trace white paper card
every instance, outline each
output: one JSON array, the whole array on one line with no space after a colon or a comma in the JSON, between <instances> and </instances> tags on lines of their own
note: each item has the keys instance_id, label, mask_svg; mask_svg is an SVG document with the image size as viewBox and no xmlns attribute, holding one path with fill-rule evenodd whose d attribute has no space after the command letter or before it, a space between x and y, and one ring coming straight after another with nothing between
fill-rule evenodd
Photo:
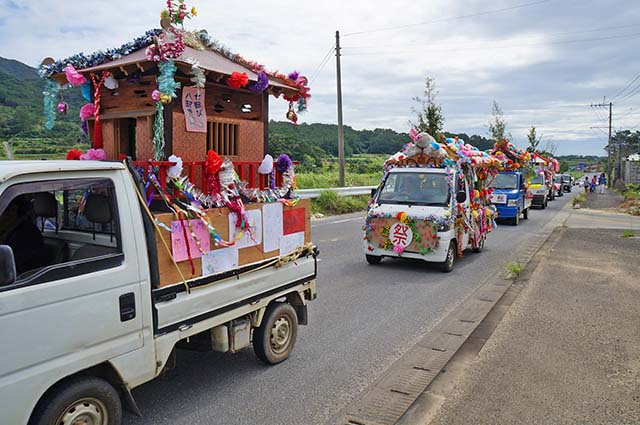
<instances>
[{"instance_id":1,"label":"white paper card","mask_svg":"<svg viewBox=\"0 0 640 425\"><path fill-rule=\"evenodd\" d=\"M221 273L230 270L238 268L239 257L238 250L235 246L233 247L224 248L211 251L202 255L202 275L204 276Z\"/></svg>"},{"instance_id":2,"label":"white paper card","mask_svg":"<svg viewBox=\"0 0 640 425\"><path fill-rule=\"evenodd\" d=\"M250 231L245 231L242 238L233 246L239 248L243 248L262 244L262 214L260 209L253 210L246 210ZM229 232L230 238L234 238L236 233L236 224L237 216L234 212L229 215Z\"/></svg>"},{"instance_id":3,"label":"white paper card","mask_svg":"<svg viewBox=\"0 0 640 425\"><path fill-rule=\"evenodd\" d=\"M277 202L277 203L264 204L262 211L263 221L263 249L265 253L278 250L280 246L280 239L283 234L283 208L281 203Z\"/></svg>"},{"instance_id":4,"label":"white paper card","mask_svg":"<svg viewBox=\"0 0 640 425\"><path fill-rule=\"evenodd\" d=\"M305 235L304 232L299 232L288 235L284 235L280 237L280 241L279 245L280 249L280 255L285 255L295 250L299 246L304 246L304 239Z\"/></svg>"}]
</instances>

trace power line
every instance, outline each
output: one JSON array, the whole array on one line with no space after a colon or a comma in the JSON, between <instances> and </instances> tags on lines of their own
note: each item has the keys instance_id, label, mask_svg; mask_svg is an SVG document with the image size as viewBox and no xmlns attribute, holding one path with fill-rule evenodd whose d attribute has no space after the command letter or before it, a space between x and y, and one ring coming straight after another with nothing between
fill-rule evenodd
<instances>
[{"instance_id":1,"label":"power line","mask_svg":"<svg viewBox=\"0 0 640 425\"><path fill-rule=\"evenodd\" d=\"M419 26L436 23L447 22L492 14L504 12L521 8L529 7L548 2L553 0L543 0L498 9L496 9L470 14L438 19L411 24L401 25L399 26L382 28L371 30L361 31L343 34L343 37L374 33L391 31Z\"/></svg>"},{"instance_id":2,"label":"power line","mask_svg":"<svg viewBox=\"0 0 640 425\"><path fill-rule=\"evenodd\" d=\"M627 90L633 83L639 79L640 79L640 72L638 75L621 90L617 93L611 98L612 102L617 97Z\"/></svg>"},{"instance_id":3,"label":"power line","mask_svg":"<svg viewBox=\"0 0 640 425\"><path fill-rule=\"evenodd\" d=\"M543 35L550 37L555 37L569 35L591 33L612 30L618 30L627 28L638 27L640 24L630 24L630 25L602 27L589 30L570 31L551 33L546 33ZM382 48L394 47L398 44L392 45L379 45L357 46L343 46L343 49L359 49ZM403 44L403 46L421 46L434 44L431 42L421 42L419 43ZM474 42L491 42L495 39L480 39L474 38ZM539 37L529 36L520 40L534 40L539 39ZM448 46L455 45L465 45L468 43L449 43Z\"/></svg>"},{"instance_id":4,"label":"power line","mask_svg":"<svg viewBox=\"0 0 640 425\"><path fill-rule=\"evenodd\" d=\"M324 67L328 61L331 55L331 54L334 50L335 44L333 44L325 55L320 63L314 72L313 72L309 82L309 84L313 83L313 82L320 72Z\"/></svg>"},{"instance_id":5,"label":"power line","mask_svg":"<svg viewBox=\"0 0 640 425\"><path fill-rule=\"evenodd\" d=\"M626 101L640 93L640 81L634 88L616 102L616 104L620 104Z\"/></svg>"},{"instance_id":6,"label":"power line","mask_svg":"<svg viewBox=\"0 0 640 425\"><path fill-rule=\"evenodd\" d=\"M427 50L436 51L447 51L445 52L490 49L497 49L530 46L566 44L570 44L608 40L624 38L634 38L640 36L640 33L631 33L631 34L585 39L580 39L541 43L524 43L520 44L487 46L478 45L465 48L452 49L448 48L434 49L428 47L419 49L421 51ZM379 52L366 52L346 53L344 56L378 55L384 52L377 51ZM399 51L390 52L398 54L412 53L416 51L416 49Z\"/></svg>"}]
</instances>

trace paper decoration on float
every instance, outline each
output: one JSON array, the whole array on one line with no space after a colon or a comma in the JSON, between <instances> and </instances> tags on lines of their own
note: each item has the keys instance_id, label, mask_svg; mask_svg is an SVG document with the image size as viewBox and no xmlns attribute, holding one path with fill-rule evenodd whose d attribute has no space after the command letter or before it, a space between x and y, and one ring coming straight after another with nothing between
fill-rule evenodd
<instances>
[{"instance_id":1,"label":"paper decoration on float","mask_svg":"<svg viewBox=\"0 0 640 425\"><path fill-rule=\"evenodd\" d=\"M222 248L204 253L201 258L202 262L202 276L206 276L214 274L224 273L224 272L238 268L239 260L239 255L238 248L234 246L235 247Z\"/></svg>"},{"instance_id":2,"label":"paper decoration on float","mask_svg":"<svg viewBox=\"0 0 640 425\"><path fill-rule=\"evenodd\" d=\"M235 246L238 248L242 248L260 245L262 242L263 227L262 222L262 214L260 209L255 209L253 210L247 210L246 215L248 222L249 231L244 232L241 239L236 242ZM237 216L236 214L229 214L229 237L231 241L236 232Z\"/></svg>"},{"instance_id":3,"label":"paper decoration on float","mask_svg":"<svg viewBox=\"0 0 640 425\"><path fill-rule=\"evenodd\" d=\"M194 132L207 133L207 118L205 106L205 91L206 90L194 87L184 87L182 91L182 104L185 117L186 129L189 132Z\"/></svg>"},{"instance_id":4,"label":"paper decoration on float","mask_svg":"<svg viewBox=\"0 0 640 425\"><path fill-rule=\"evenodd\" d=\"M171 222L171 232L172 254L176 262L188 260L190 253L191 258L200 258L202 255L202 251L206 252L210 251L210 238L208 230L200 220L188 220L180 221L176 220ZM192 229L200 245L200 247L191 234ZM187 236L187 241L184 236L185 232Z\"/></svg>"},{"instance_id":5,"label":"paper decoration on float","mask_svg":"<svg viewBox=\"0 0 640 425\"><path fill-rule=\"evenodd\" d=\"M305 210L300 208L292 209L283 212L283 235L287 235L300 232L304 233L306 229L306 214Z\"/></svg>"},{"instance_id":6,"label":"paper decoration on float","mask_svg":"<svg viewBox=\"0 0 640 425\"><path fill-rule=\"evenodd\" d=\"M283 235L280 239L279 247L280 251L280 255L285 255L290 253L296 250L300 246L304 246L304 232L300 232L287 235Z\"/></svg>"},{"instance_id":7,"label":"paper decoration on float","mask_svg":"<svg viewBox=\"0 0 640 425\"><path fill-rule=\"evenodd\" d=\"M273 251L279 250L280 246L280 239L283 235L283 207L281 203L271 203L269 204L265 204L262 209L263 225L263 250L265 253Z\"/></svg>"}]
</instances>

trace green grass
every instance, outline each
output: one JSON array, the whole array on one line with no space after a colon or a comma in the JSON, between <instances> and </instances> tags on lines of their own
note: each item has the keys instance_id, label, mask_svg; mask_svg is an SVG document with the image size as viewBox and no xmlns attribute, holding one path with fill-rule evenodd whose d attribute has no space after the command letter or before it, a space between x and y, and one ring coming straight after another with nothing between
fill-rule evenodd
<instances>
[{"instance_id":1,"label":"green grass","mask_svg":"<svg viewBox=\"0 0 640 425\"><path fill-rule=\"evenodd\" d=\"M369 196L339 196L335 191L325 190L321 192L320 197L311 200L312 213L320 213L327 215L345 214L350 212L365 211L369 200Z\"/></svg>"},{"instance_id":2,"label":"green grass","mask_svg":"<svg viewBox=\"0 0 640 425\"><path fill-rule=\"evenodd\" d=\"M298 188L302 189L323 188L333 188L339 186L339 173L336 171L329 171L319 170L314 173L296 173L296 181ZM348 173L345 174L345 186L367 186L376 185L379 183L382 176L382 171L375 173L360 174Z\"/></svg>"},{"instance_id":3,"label":"green grass","mask_svg":"<svg viewBox=\"0 0 640 425\"><path fill-rule=\"evenodd\" d=\"M519 262L514 262L507 264L506 268L509 273L510 278L515 279L521 274L524 269L524 265Z\"/></svg>"},{"instance_id":4,"label":"green grass","mask_svg":"<svg viewBox=\"0 0 640 425\"><path fill-rule=\"evenodd\" d=\"M621 236L623 238L628 238L635 237L635 233L633 231L629 230L624 230Z\"/></svg>"},{"instance_id":5,"label":"green grass","mask_svg":"<svg viewBox=\"0 0 640 425\"><path fill-rule=\"evenodd\" d=\"M574 206L577 204L581 204L585 202L586 200L586 194L582 192L575 196L572 200L572 205Z\"/></svg>"}]
</instances>

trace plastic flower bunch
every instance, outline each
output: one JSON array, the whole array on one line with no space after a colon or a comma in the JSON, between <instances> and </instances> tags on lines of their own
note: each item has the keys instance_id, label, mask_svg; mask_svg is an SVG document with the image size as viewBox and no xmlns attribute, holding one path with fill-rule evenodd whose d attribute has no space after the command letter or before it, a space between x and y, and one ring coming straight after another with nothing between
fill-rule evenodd
<instances>
[{"instance_id":1,"label":"plastic flower bunch","mask_svg":"<svg viewBox=\"0 0 640 425\"><path fill-rule=\"evenodd\" d=\"M173 24L177 24L182 25L185 19L190 19L198 15L195 6L188 10L185 0L176 0L178 1L167 0L167 8L161 11L161 18L166 18L170 19Z\"/></svg>"}]
</instances>

